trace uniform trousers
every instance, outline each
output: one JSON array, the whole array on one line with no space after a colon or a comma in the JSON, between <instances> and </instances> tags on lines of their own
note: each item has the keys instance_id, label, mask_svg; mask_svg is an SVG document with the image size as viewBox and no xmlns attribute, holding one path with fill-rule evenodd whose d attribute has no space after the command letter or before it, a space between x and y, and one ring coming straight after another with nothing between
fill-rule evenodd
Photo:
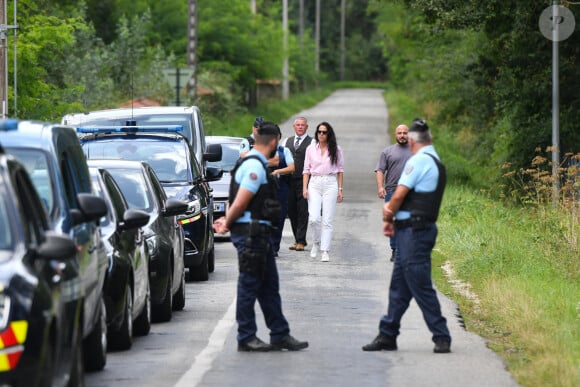
<instances>
[{"instance_id":1,"label":"uniform trousers","mask_svg":"<svg viewBox=\"0 0 580 387\"><path fill-rule=\"evenodd\" d=\"M321 176L311 176L308 185L308 202L309 224L312 232L314 243L320 246L320 251L329 251L332 238L333 228L333 222L337 203L338 189L337 175L323 175Z\"/></svg>"},{"instance_id":2,"label":"uniform trousers","mask_svg":"<svg viewBox=\"0 0 580 387\"><path fill-rule=\"evenodd\" d=\"M269 243L263 276L240 272L238 277L237 292L236 317L238 328L237 341L244 344L256 337L257 329L254 306L257 299L263 313L266 325L270 330L270 336L271 342L277 342L290 333L289 325L282 311L282 304L279 289L279 277L273 251ZM231 239L238 253L238 259L244 250L248 236L231 231ZM253 243L257 243L260 236L252 237ZM269 239L270 235L261 237Z\"/></svg>"},{"instance_id":3,"label":"uniform trousers","mask_svg":"<svg viewBox=\"0 0 580 387\"><path fill-rule=\"evenodd\" d=\"M290 184L288 203L288 216L291 222L292 229L296 244L299 243L306 245L306 237L308 225L308 202L303 196L303 183L302 176L298 177L300 178L292 177Z\"/></svg>"},{"instance_id":4,"label":"uniform trousers","mask_svg":"<svg viewBox=\"0 0 580 387\"><path fill-rule=\"evenodd\" d=\"M379 328L380 332L386 335L395 337L399 335L400 323L402 316L407 309L413 297L421 310L425 321L432 334L433 342L437 339L451 340L446 321L442 315L439 302L431 281L431 252L434 246L437 234L437 226L432 222L427 228L415 229L408 227L396 229L397 239L397 248L389 292L388 313L381 318Z\"/></svg>"},{"instance_id":5,"label":"uniform trousers","mask_svg":"<svg viewBox=\"0 0 580 387\"><path fill-rule=\"evenodd\" d=\"M272 246L275 253L277 253L280 249L280 244L281 242L284 224L288 213L289 183L284 177L281 177L278 182L279 186L278 191L278 199L280 203L281 208L280 219L277 227L272 233Z\"/></svg>"}]
</instances>

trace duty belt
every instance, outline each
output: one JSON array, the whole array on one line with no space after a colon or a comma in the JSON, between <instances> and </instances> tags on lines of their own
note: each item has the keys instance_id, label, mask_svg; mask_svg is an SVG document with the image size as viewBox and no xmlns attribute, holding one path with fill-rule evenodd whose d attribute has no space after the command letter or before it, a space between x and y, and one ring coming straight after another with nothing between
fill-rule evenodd
<instances>
[{"instance_id":1,"label":"duty belt","mask_svg":"<svg viewBox=\"0 0 580 387\"><path fill-rule=\"evenodd\" d=\"M250 223L236 223L231 227L231 231L235 233L248 235L251 236L264 236L269 235L272 231L273 227L267 224L261 223L255 220Z\"/></svg>"},{"instance_id":2,"label":"duty belt","mask_svg":"<svg viewBox=\"0 0 580 387\"><path fill-rule=\"evenodd\" d=\"M395 220L394 224L396 229L400 229L404 228L411 227L415 229L421 229L426 228L432 225L434 221L425 217L417 216L412 216L411 218L402 220Z\"/></svg>"}]
</instances>

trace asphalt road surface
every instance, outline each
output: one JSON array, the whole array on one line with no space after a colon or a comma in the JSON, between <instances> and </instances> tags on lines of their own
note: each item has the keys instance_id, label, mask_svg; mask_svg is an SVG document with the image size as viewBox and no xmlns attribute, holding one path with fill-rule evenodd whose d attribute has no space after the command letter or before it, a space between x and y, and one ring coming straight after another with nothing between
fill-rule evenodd
<instances>
[{"instance_id":1,"label":"asphalt road surface","mask_svg":"<svg viewBox=\"0 0 580 387\"><path fill-rule=\"evenodd\" d=\"M451 354L434 354L430 334L414 301L403 318L398 352L362 352L361 347L377 335L380 316L386 312L388 287L392 266L388 241L381 233L381 201L377 196L373 170L383 147L387 144L388 115L381 91L377 89L338 90L317 106L297 114L307 117L310 125L308 133L313 134L317 123L327 121L332 124L345 154L344 203L338 203L330 262L324 263L310 257L308 252L289 251L288 247L293 241L290 226L286 223L278 265L284 311L294 336L310 343L309 348L301 352L237 353L235 311L237 264L234 248L229 241L216 244L216 269L208 282L187 284L185 310L174 314L171 322L153 325L149 336L136 338L132 350L124 352L110 352L105 370L87 375L86 382L90 387L159 386L193 387L198 386L506 386L517 386L501 359L486 347L484 339L464 330L455 304L439 293L439 298L453 338ZM269 337L258 304L256 312L259 327L258 336L267 341ZM293 135L290 121L281 125L284 137Z\"/></svg>"}]
</instances>

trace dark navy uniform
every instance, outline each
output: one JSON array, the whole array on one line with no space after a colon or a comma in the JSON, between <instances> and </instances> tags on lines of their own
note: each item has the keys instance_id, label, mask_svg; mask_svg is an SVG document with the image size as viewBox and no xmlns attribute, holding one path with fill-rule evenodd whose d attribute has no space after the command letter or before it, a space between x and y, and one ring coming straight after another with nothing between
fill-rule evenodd
<instances>
[{"instance_id":1,"label":"dark navy uniform","mask_svg":"<svg viewBox=\"0 0 580 387\"><path fill-rule=\"evenodd\" d=\"M400 321L412 298L415 299L433 336L433 340L451 340L445 319L442 315L439 302L431 280L431 252L434 246L437 234L436 222L445 184L445 171L433 147L429 145L421 148L407 163L398 183L411 189L396 216L395 226L398 245L390 286L388 313L380 319L380 332L393 337L399 336Z\"/></svg>"},{"instance_id":2,"label":"dark navy uniform","mask_svg":"<svg viewBox=\"0 0 580 387\"><path fill-rule=\"evenodd\" d=\"M274 221L267 219L268 215L264 213L264 203L269 200L277 201L275 184L267 171L267 160L262 154L253 149L245 156L234 170L230 190L230 204L232 203L240 186L254 193L253 197L246 211L234 224L231 228L231 239L238 252L239 266L240 271L238 281L236 318L238 323L238 332L237 339L239 343L245 343L256 338L257 329L254 308L257 299L263 312L267 326L270 330L270 343L278 342L289 335L289 325L282 312L281 299L279 291L279 278L271 242L271 234ZM279 211L275 216L279 218Z\"/></svg>"}]
</instances>

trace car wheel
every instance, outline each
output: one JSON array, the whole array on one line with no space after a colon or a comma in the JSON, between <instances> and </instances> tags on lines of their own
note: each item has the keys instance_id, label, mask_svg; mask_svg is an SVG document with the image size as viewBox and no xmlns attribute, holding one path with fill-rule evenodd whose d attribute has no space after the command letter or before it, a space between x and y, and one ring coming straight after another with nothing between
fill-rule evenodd
<instances>
[{"instance_id":1,"label":"car wheel","mask_svg":"<svg viewBox=\"0 0 580 387\"><path fill-rule=\"evenodd\" d=\"M153 320L156 322L166 322L171 320L172 316L172 302L173 298L172 293L172 286L173 270L171 267L167 275L168 275L167 285L165 294L163 302L159 305L156 305L153 309Z\"/></svg>"},{"instance_id":2,"label":"car wheel","mask_svg":"<svg viewBox=\"0 0 580 387\"><path fill-rule=\"evenodd\" d=\"M73 340L74 346L72 349L71 366L70 376L69 381L67 387L85 387L84 374L84 364L83 357L82 336L81 323L79 320L78 324L79 326L76 330L76 338Z\"/></svg>"},{"instance_id":3,"label":"car wheel","mask_svg":"<svg viewBox=\"0 0 580 387\"><path fill-rule=\"evenodd\" d=\"M183 269L181 277L180 286L177 292L174 297L173 302L173 310L182 310L185 306L185 297L186 299L185 290L185 269Z\"/></svg>"},{"instance_id":4,"label":"car wheel","mask_svg":"<svg viewBox=\"0 0 580 387\"><path fill-rule=\"evenodd\" d=\"M208 255L207 253L199 266L189 268L189 280L194 281L207 281L209 278Z\"/></svg>"},{"instance_id":5,"label":"car wheel","mask_svg":"<svg viewBox=\"0 0 580 387\"><path fill-rule=\"evenodd\" d=\"M213 245L209 253L208 254L208 269L209 273L213 273L215 270L215 248Z\"/></svg>"},{"instance_id":6,"label":"car wheel","mask_svg":"<svg viewBox=\"0 0 580 387\"><path fill-rule=\"evenodd\" d=\"M123 323L118 331L109 333L109 340L111 348L118 350L127 350L131 348L133 340L133 323L132 319L133 307L133 298L131 288L129 284L126 284L125 294L125 301L123 317Z\"/></svg>"},{"instance_id":7,"label":"car wheel","mask_svg":"<svg viewBox=\"0 0 580 387\"><path fill-rule=\"evenodd\" d=\"M145 304L142 311L136 319L134 325L134 331L135 335L142 336L148 335L150 331L151 325L151 302L150 287L148 283Z\"/></svg>"},{"instance_id":8,"label":"car wheel","mask_svg":"<svg viewBox=\"0 0 580 387\"><path fill-rule=\"evenodd\" d=\"M94 328L90 335L84 340L83 349L85 356L84 360L85 362L85 369L88 371L93 371L102 370L105 366L106 362L107 342L106 306L101 296L99 314Z\"/></svg>"}]
</instances>

